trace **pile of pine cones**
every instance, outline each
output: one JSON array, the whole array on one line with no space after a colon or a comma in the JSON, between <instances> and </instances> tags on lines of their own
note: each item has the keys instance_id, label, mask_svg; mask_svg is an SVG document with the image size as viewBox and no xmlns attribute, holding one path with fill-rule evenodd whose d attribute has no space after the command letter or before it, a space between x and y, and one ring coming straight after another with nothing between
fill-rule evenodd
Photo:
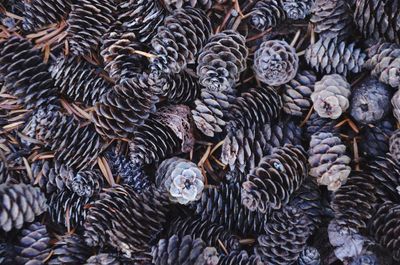
<instances>
[{"instance_id":1,"label":"pile of pine cones","mask_svg":"<svg viewBox=\"0 0 400 265\"><path fill-rule=\"evenodd\" d=\"M0 264L183 265L400 265L400 128L400 67L400 0L2 0L0 4Z\"/></svg>"}]
</instances>

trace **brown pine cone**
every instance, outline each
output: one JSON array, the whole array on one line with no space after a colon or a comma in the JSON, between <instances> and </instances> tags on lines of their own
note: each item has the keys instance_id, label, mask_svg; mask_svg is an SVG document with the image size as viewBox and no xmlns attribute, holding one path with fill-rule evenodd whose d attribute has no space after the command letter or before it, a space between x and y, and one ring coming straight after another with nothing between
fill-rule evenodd
<instances>
[{"instance_id":1,"label":"brown pine cone","mask_svg":"<svg viewBox=\"0 0 400 265\"><path fill-rule=\"evenodd\" d=\"M252 27L260 31L263 31L270 27L276 26L286 19L286 13L283 7L282 0L259 0L256 4L251 11L251 17L249 22Z\"/></svg>"}]
</instances>

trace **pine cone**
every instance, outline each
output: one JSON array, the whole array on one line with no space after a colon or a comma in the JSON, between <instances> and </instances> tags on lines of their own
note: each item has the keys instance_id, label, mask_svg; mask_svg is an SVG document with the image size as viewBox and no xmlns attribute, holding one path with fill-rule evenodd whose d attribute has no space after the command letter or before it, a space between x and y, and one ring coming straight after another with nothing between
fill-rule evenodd
<instances>
[{"instance_id":1,"label":"pine cone","mask_svg":"<svg viewBox=\"0 0 400 265\"><path fill-rule=\"evenodd\" d=\"M35 0L31 1L23 1L24 7L24 19L22 25L23 29L27 31L37 31L45 26L65 20L71 10L72 1L70 0L49 1L43 0Z\"/></svg>"},{"instance_id":2,"label":"pine cone","mask_svg":"<svg viewBox=\"0 0 400 265\"><path fill-rule=\"evenodd\" d=\"M376 122L380 121L383 118L389 113L390 109L391 89L387 86L381 83L377 80L370 77L365 79L355 87L354 87L352 91L352 95L350 111L351 116L358 122L365 124Z\"/></svg>"},{"instance_id":3,"label":"pine cone","mask_svg":"<svg viewBox=\"0 0 400 265\"><path fill-rule=\"evenodd\" d=\"M73 5L67 21L69 27L67 31L69 36L69 44L72 53L76 55L89 55L97 50L101 43L101 39L103 36L111 26L115 19L116 7L112 0L98 1L100 0L82 0L78 3L74 3Z\"/></svg>"},{"instance_id":4,"label":"pine cone","mask_svg":"<svg viewBox=\"0 0 400 265\"><path fill-rule=\"evenodd\" d=\"M317 79L315 73L311 71L305 70L300 70L296 75L291 81L283 86L283 95L282 93L283 108L284 112L290 115L294 116L298 116L302 117L307 113L312 105L310 97L314 89L314 85Z\"/></svg>"},{"instance_id":5,"label":"pine cone","mask_svg":"<svg viewBox=\"0 0 400 265\"><path fill-rule=\"evenodd\" d=\"M371 157L382 156L389 152L389 139L395 129L394 124L389 120L384 120L376 125L368 125L363 128L360 135L363 140L359 143L360 150L362 155Z\"/></svg>"},{"instance_id":6,"label":"pine cone","mask_svg":"<svg viewBox=\"0 0 400 265\"><path fill-rule=\"evenodd\" d=\"M98 170L87 170L85 171L80 171L67 181L67 186L74 192L80 196L87 197L91 197L95 194L100 192L104 185L104 181L103 177Z\"/></svg>"},{"instance_id":7,"label":"pine cone","mask_svg":"<svg viewBox=\"0 0 400 265\"><path fill-rule=\"evenodd\" d=\"M344 145L339 137L332 133L319 132L311 137L310 147L308 153L309 153L309 157L308 161L311 167L310 171L310 175L318 179L318 184L327 186L329 190L335 191L346 181L351 169L349 165L351 160L346 154L346 146Z\"/></svg>"},{"instance_id":8,"label":"pine cone","mask_svg":"<svg viewBox=\"0 0 400 265\"><path fill-rule=\"evenodd\" d=\"M28 223L34 221L35 217L41 214L47 210L46 200L45 195L41 193L39 188L35 188L31 186L22 183L20 184L0 184L0 196L1 200L0 209L0 227L7 232L13 228L20 229L24 223Z\"/></svg>"},{"instance_id":9,"label":"pine cone","mask_svg":"<svg viewBox=\"0 0 400 265\"><path fill-rule=\"evenodd\" d=\"M281 120L272 126L271 131L271 137L269 141L269 144L273 147L282 147L286 144L297 145L301 145L302 143L302 130L293 120L289 119L285 119Z\"/></svg>"},{"instance_id":10,"label":"pine cone","mask_svg":"<svg viewBox=\"0 0 400 265\"><path fill-rule=\"evenodd\" d=\"M0 184L2 184L6 182L8 177L8 172L7 168L6 161L3 160L3 158L0 158Z\"/></svg>"},{"instance_id":11,"label":"pine cone","mask_svg":"<svg viewBox=\"0 0 400 265\"><path fill-rule=\"evenodd\" d=\"M159 88L161 92L160 96L167 98L168 102L172 104L189 104L193 103L195 99L199 97L200 93L201 87L197 78L191 75L186 72L180 72L182 73L167 76L166 80L161 84ZM153 84L156 86L158 84Z\"/></svg>"},{"instance_id":12,"label":"pine cone","mask_svg":"<svg viewBox=\"0 0 400 265\"><path fill-rule=\"evenodd\" d=\"M50 237L47 231L46 226L39 223L33 223L21 231L21 235L19 239L16 247L17 251L16 261L20 264L32 265L35 264L44 264L45 259L47 258L51 251L50 246Z\"/></svg>"},{"instance_id":13,"label":"pine cone","mask_svg":"<svg viewBox=\"0 0 400 265\"><path fill-rule=\"evenodd\" d=\"M212 246L220 248L220 241L229 252L240 248L239 238L229 232L221 225L213 223L207 220L202 221L199 217L188 217L184 218L180 217L172 221L169 226L168 235L171 236L175 234L181 238L186 235L190 235L195 238L201 238L205 242L207 246Z\"/></svg>"},{"instance_id":14,"label":"pine cone","mask_svg":"<svg viewBox=\"0 0 400 265\"><path fill-rule=\"evenodd\" d=\"M197 55L211 34L211 24L204 11L188 7L189 8L175 10L172 14L165 18L164 25L159 27L156 36L152 39L151 43L153 50L153 54L158 55L152 61L151 68L153 73L158 77L162 73L170 74L171 73L179 73L187 67L187 64L194 64Z\"/></svg>"},{"instance_id":15,"label":"pine cone","mask_svg":"<svg viewBox=\"0 0 400 265\"><path fill-rule=\"evenodd\" d=\"M0 264L6 265L10 265L15 264L14 261L15 263L16 250L15 252L14 246L8 243L0 243Z\"/></svg>"},{"instance_id":16,"label":"pine cone","mask_svg":"<svg viewBox=\"0 0 400 265\"><path fill-rule=\"evenodd\" d=\"M389 148L391 156L396 162L400 164L400 129L396 130L396 132L395 130L390 138L389 144Z\"/></svg>"},{"instance_id":17,"label":"pine cone","mask_svg":"<svg viewBox=\"0 0 400 265\"><path fill-rule=\"evenodd\" d=\"M328 118L335 119L339 118L343 112L347 110L350 104L349 99L351 92L351 86L343 76L336 74L326 75L319 81L315 83L314 91L311 96L311 100L312 100L314 104L314 108L319 115L324 118Z\"/></svg>"},{"instance_id":18,"label":"pine cone","mask_svg":"<svg viewBox=\"0 0 400 265\"><path fill-rule=\"evenodd\" d=\"M306 246L306 242L311 233L309 227L310 221L302 211L291 207L285 207L280 211L276 212L273 216L274 219L270 222L266 224L266 234L258 236L257 240L258 244L255 248L255 253L260 256L264 263L273 264L291 264L296 261L303 250Z\"/></svg>"},{"instance_id":19,"label":"pine cone","mask_svg":"<svg viewBox=\"0 0 400 265\"><path fill-rule=\"evenodd\" d=\"M140 194L136 193L133 189L128 186L120 186L116 186L105 190L99 194L99 199L92 203L89 209L84 226L85 230L84 235L86 243L90 246L110 246L122 252L125 256L130 257L134 252L145 251L160 232L166 220L167 205L168 201L165 197L156 190L152 192L144 192Z\"/></svg>"},{"instance_id":20,"label":"pine cone","mask_svg":"<svg viewBox=\"0 0 400 265\"><path fill-rule=\"evenodd\" d=\"M272 86L278 86L287 83L293 79L296 75L298 68L299 59L294 48L290 46L287 42L278 40L272 40L268 41L264 41L261 45L256 51L254 55L254 65L253 67L256 77L262 82Z\"/></svg>"},{"instance_id":21,"label":"pine cone","mask_svg":"<svg viewBox=\"0 0 400 265\"><path fill-rule=\"evenodd\" d=\"M393 108L393 114L397 120L398 121L400 121L400 90L397 90L396 92L391 99L391 103Z\"/></svg>"},{"instance_id":22,"label":"pine cone","mask_svg":"<svg viewBox=\"0 0 400 265\"><path fill-rule=\"evenodd\" d=\"M344 40L351 36L352 33L353 23L352 11L349 6L348 1L344 0L316 0L311 12L312 12L312 16L310 20L314 25L315 32L319 34L320 38L336 38L340 41Z\"/></svg>"},{"instance_id":23,"label":"pine cone","mask_svg":"<svg viewBox=\"0 0 400 265\"><path fill-rule=\"evenodd\" d=\"M60 265L58 264L69 265L83 264L89 257L92 250L87 246L85 244L83 238L74 234L70 234L72 235L67 235L62 237L59 241L55 243L52 254L50 258L47 262L48 265Z\"/></svg>"},{"instance_id":24,"label":"pine cone","mask_svg":"<svg viewBox=\"0 0 400 265\"><path fill-rule=\"evenodd\" d=\"M207 43L200 52L198 59L197 73L200 82L207 90L222 91L231 90L239 79L240 74L246 69L246 60L248 55L248 51L246 45L246 41L244 37L235 31L231 30L227 30L216 34L209 39Z\"/></svg>"},{"instance_id":25,"label":"pine cone","mask_svg":"<svg viewBox=\"0 0 400 265\"><path fill-rule=\"evenodd\" d=\"M160 165L157 170L155 182L157 187L167 192L172 203L175 202L182 204L187 204L200 199L204 186L205 179L197 165L188 160L177 157L172 157L172 158L164 160Z\"/></svg>"},{"instance_id":26,"label":"pine cone","mask_svg":"<svg viewBox=\"0 0 400 265\"><path fill-rule=\"evenodd\" d=\"M145 254L140 253L140 254L135 253L135 256L131 258L121 257L117 254L113 253L99 253L101 254L94 255L89 258L88 259L84 265L150 265L151 263L152 258L150 254L144 253Z\"/></svg>"},{"instance_id":27,"label":"pine cone","mask_svg":"<svg viewBox=\"0 0 400 265\"><path fill-rule=\"evenodd\" d=\"M174 235L167 239L161 239L156 246L154 246L152 250L153 262L154 264L165 265L173 264L179 265L188 264L211 265L217 265L219 258L215 248L207 247L204 242L200 239L195 239L188 235L181 237Z\"/></svg>"},{"instance_id":28,"label":"pine cone","mask_svg":"<svg viewBox=\"0 0 400 265\"><path fill-rule=\"evenodd\" d=\"M297 20L301 20L306 18L310 13L312 7L314 3L314 0L284 0L283 4L283 8L286 14L289 19Z\"/></svg>"},{"instance_id":29,"label":"pine cone","mask_svg":"<svg viewBox=\"0 0 400 265\"><path fill-rule=\"evenodd\" d=\"M4 85L10 93L18 98L19 103L23 103L26 108L32 109L37 108L43 105L51 104L55 103L56 99L55 95L56 93L53 81L48 71L48 67L44 64L40 50L33 47L33 44L27 40L16 36L0 41L0 73L4 81Z\"/></svg>"},{"instance_id":30,"label":"pine cone","mask_svg":"<svg viewBox=\"0 0 400 265\"><path fill-rule=\"evenodd\" d=\"M211 8L213 4L213 0L163 0L164 4L166 7L170 12L173 10L182 8L187 6L196 7L205 11L211 9Z\"/></svg>"},{"instance_id":31,"label":"pine cone","mask_svg":"<svg viewBox=\"0 0 400 265\"><path fill-rule=\"evenodd\" d=\"M320 254L318 250L316 248L308 246L301 252L298 261L298 265L320 265L322 264Z\"/></svg>"},{"instance_id":32,"label":"pine cone","mask_svg":"<svg viewBox=\"0 0 400 265\"><path fill-rule=\"evenodd\" d=\"M65 189L65 184L66 180L64 177L70 175L70 170L64 165L62 165L56 161L48 160L38 160L33 162L31 166L33 178L36 180L39 180L37 184L41 189L41 190L47 194L51 194L56 191L61 191Z\"/></svg>"},{"instance_id":33,"label":"pine cone","mask_svg":"<svg viewBox=\"0 0 400 265\"><path fill-rule=\"evenodd\" d=\"M308 139L311 139L312 135L316 134L320 132L328 132L335 133L337 129L335 128L336 122L335 120L322 118L315 112L314 112L307 121L306 124L306 135Z\"/></svg>"},{"instance_id":34,"label":"pine cone","mask_svg":"<svg viewBox=\"0 0 400 265\"><path fill-rule=\"evenodd\" d=\"M303 181L308 174L307 163L307 159L303 150L297 147L290 145L285 145L285 147L273 148L271 155L264 157L259 164L247 177L247 181L242 184L242 204L251 211L257 210L264 213L271 208L278 209L285 205L289 202L290 195L300 187Z\"/></svg>"},{"instance_id":35,"label":"pine cone","mask_svg":"<svg viewBox=\"0 0 400 265\"><path fill-rule=\"evenodd\" d=\"M252 27L260 31L263 31L270 27L274 27L276 26L286 19L286 13L284 9L282 4L282 0L259 0L253 8L250 13L252 14L249 22Z\"/></svg>"},{"instance_id":36,"label":"pine cone","mask_svg":"<svg viewBox=\"0 0 400 265\"><path fill-rule=\"evenodd\" d=\"M260 265L264 264L259 256L255 255L250 255L244 250L240 252L236 251L233 251L228 254L225 256L220 257L220 259L218 265Z\"/></svg>"},{"instance_id":37,"label":"pine cone","mask_svg":"<svg viewBox=\"0 0 400 265\"><path fill-rule=\"evenodd\" d=\"M400 14L398 1L394 0L358 0L356 6L354 16L354 20L358 29L363 35L365 38L369 38L373 40L380 40L382 39L386 41L400 43L400 26L397 19Z\"/></svg>"},{"instance_id":38,"label":"pine cone","mask_svg":"<svg viewBox=\"0 0 400 265\"><path fill-rule=\"evenodd\" d=\"M371 71L371 75L377 78L381 82L389 85L396 88L400 85L400 46L396 44L392 43L379 43L369 48L368 53L369 58L363 66Z\"/></svg>"},{"instance_id":39,"label":"pine cone","mask_svg":"<svg viewBox=\"0 0 400 265\"><path fill-rule=\"evenodd\" d=\"M91 106L100 100L101 96L112 89L112 84L106 79L99 74L100 68L89 63L82 58L72 57L60 57L50 68L51 74L56 86L61 94L69 98L70 100L82 102L87 105Z\"/></svg>"},{"instance_id":40,"label":"pine cone","mask_svg":"<svg viewBox=\"0 0 400 265\"><path fill-rule=\"evenodd\" d=\"M362 53L360 49L356 48L354 43L348 44L344 42L340 42L337 38L322 38L317 42L309 46L305 54L305 58L308 64L316 70L316 71L327 74L340 74L344 76L348 75L350 73L357 73L361 72L365 60L366 54Z\"/></svg>"}]
</instances>

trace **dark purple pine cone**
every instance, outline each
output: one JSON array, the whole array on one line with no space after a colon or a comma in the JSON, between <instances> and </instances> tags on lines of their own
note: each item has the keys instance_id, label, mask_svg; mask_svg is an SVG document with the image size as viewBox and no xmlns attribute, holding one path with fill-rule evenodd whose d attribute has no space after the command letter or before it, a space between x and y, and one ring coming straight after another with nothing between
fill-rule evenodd
<instances>
[{"instance_id":1,"label":"dark purple pine cone","mask_svg":"<svg viewBox=\"0 0 400 265\"><path fill-rule=\"evenodd\" d=\"M261 265L265 264L261 261L261 258L257 255L249 255L246 251L242 250L244 251L235 251L229 252L229 254L220 257L218 265Z\"/></svg>"},{"instance_id":2,"label":"dark purple pine cone","mask_svg":"<svg viewBox=\"0 0 400 265\"><path fill-rule=\"evenodd\" d=\"M362 128L361 133L362 140L359 143L360 150L362 155L369 157L384 156L389 150L389 139L395 129L394 123L389 119L385 119L374 125L367 125Z\"/></svg>"},{"instance_id":3,"label":"dark purple pine cone","mask_svg":"<svg viewBox=\"0 0 400 265\"><path fill-rule=\"evenodd\" d=\"M320 132L330 132L335 133L338 129L334 128L337 122L334 120L326 118L322 118L315 112L313 112L308 120L307 119L305 133L307 138L311 138L313 134L316 134Z\"/></svg>"},{"instance_id":4,"label":"dark purple pine cone","mask_svg":"<svg viewBox=\"0 0 400 265\"><path fill-rule=\"evenodd\" d=\"M270 27L276 26L286 19L286 13L282 4L283 0L259 0L256 4L251 11L251 17L249 21L250 25L254 28L260 31L263 31Z\"/></svg>"},{"instance_id":5,"label":"dark purple pine cone","mask_svg":"<svg viewBox=\"0 0 400 265\"><path fill-rule=\"evenodd\" d=\"M81 236L73 234L63 236L60 240L56 242L53 248L53 252L50 258L46 264L51 265L60 265L58 264L69 265L84 264L91 254L92 249L87 246Z\"/></svg>"}]
</instances>

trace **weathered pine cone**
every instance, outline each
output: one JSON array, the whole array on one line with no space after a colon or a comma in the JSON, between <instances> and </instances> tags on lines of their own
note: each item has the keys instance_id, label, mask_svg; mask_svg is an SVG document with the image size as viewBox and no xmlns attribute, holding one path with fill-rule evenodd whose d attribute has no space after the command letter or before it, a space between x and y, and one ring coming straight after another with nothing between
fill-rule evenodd
<instances>
[{"instance_id":1,"label":"weathered pine cone","mask_svg":"<svg viewBox=\"0 0 400 265\"><path fill-rule=\"evenodd\" d=\"M314 89L314 85L317 78L314 72L306 70L298 71L296 75L290 82L286 83L283 87L282 99L283 103L283 108L284 112L290 115L295 116L304 116L309 110L312 105L312 102L310 97Z\"/></svg>"},{"instance_id":2,"label":"weathered pine cone","mask_svg":"<svg viewBox=\"0 0 400 265\"><path fill-rule=\"evenodd\" d=\"M177 265L191 264L208 265L217 265L219 260L219 256L215 248L211 247L206 247L206 244L200 239L196 239L189 235L181 237L174 235L166 239L160 239L157 245L152 248L153 264L162 265L176 264Z\"/></svg>"},{"instance_id":3,"label":"weathered pine cone","mask_svg":"<svg viewBox=\"0 0 400 265\"><path fill-rule=\"evenodd\" d=\"M133 253L147 250L151 243L161 231L166 220L166 216L168 200L159 191L155 190L151 192L136 193L133 189L128 186L120 186L116 186L105 190L99 194L99 198L92 203L88 211L84 226L85 230L84 232L85 242L90 246L110 246L122 252L125 256L130 257Z\"/></svg>"},{"instance_id":4,"label":"weathered pine cone","mask_svg":"<svg viewBox=\"0 0 400 265\"><path fill-rule=\"evenodd\" d=\"M316 82L314 87L314 91L311 96L313 103L314 108L321 118L326 118L337 119L348 109L350 104L349 100L351 92L351 86L343 76L336 74L330 75L325 75L320 81Z\"/></svg>"},{"instance_id":5,"label":"weathered pine cone","mask_svg":"<svg viewBox=\"0 0 400 265\"><path fill-rule=\"evenodd\" d=\"M78 3L73 3L72 8L67 21L69 25L67 32L68 32L68 39L71 51L74 55L88 55L100 48L101 40L103 36L111 26L115 19L116 7L112 0L98 1L100 0L82 0Z\"/></svg>"},{"instance_id":6,"label":"weathered pine cone","mask_svg":"<svg viewBox=\"0 0 400 265\"><path fill-rule=\"evenodd\" d=\"M50 68L52 78L53 78L56 87L61 94L71 100L82 102L87 105L92 106L101 99L102 95L111 90L112 90L112 84L105 78L99 74L100 68L93 65L81 58L73 57L60 57Z\"/></svg>"},{"instance_id":7,"label":"weathered pine cone","mask_svg":"<svg viewBox=\"0 0 400 265\"><path fill-rule=\"evenodd\" d=\"M237 251L232 251L227 254L228 255L222 256L220 257L218 265L260 265L264 264L261 260L261 258L257 255L250 255L245 251L244 250L239 252Z\"/></svg>"},{"instance_id":8,"label":"weathered pine cone","mask_svg":"<svg viewBox=\"0 0 400 265\"><path fill-rule=\"evenodd\" d=\"M391 120L383 120L377 124L364 126L361 131L360 134L363 140L359 144L360 152L362 156L369 157L383 156L389 152L389 139L395 129L394 124Z\"/></svg>"},{"instance_id":9,"label":"weathered pine cone","mask_svg":"<svg viewBox=\"0 0 400 265\"><path fill-rule=\"evenodd\" d=\"M14 36L0 41L0 73L4 82L4 87L6 87L9 93L17 97L19 102L24 104L26 108L33 109L48 104L56 103L56 92L54 83L48 70L48 66L43 63L43 59L40 50L35 48L31 42L18 36Z\"/></svg>"},{"instance_id":10,"label":"weathered pine cone","mask_svg":"<svg viewBox=\"0 0 400 265\"><path fill-rule=\"evenodd\" d=\"M185 69L187 65L195 63L196 56L208 39L211 33L211 24L204 11L188 7L188 8L175 10L171 15L165 18L164 25L159 27L157 33L151 42L153 50L152 53L156 55L156 57L152 59L151 68L153 73L157 76L161 75L161 73L171 74L172 73L178 73Z\"/></svg>"},{"instance_id":11,"label":"weathered pine cone","mask_svg":"<svg viewBox=\"0 0 400 265\"><path fill-rule=\"evenodd\" d=\"M353 23L352 11L349 6L348 1L344 0L316 0L312 9L312 16L310 20L314 25L315 32L319 34L320 38L336 38L340 41L347 39L352 33Z\"/></svg>"},{"instance_id":12,"label":"weathered pine cone","mask_svg":"<svg viewBox=\"0 0 400 265\"><path fill-rule=\"evenodd\" d=\"M248 54L248 50L246 46L246 41L244 37L235 31L231 30L226 30L212 36L200 52L198 58L197 74L199 77L199 82L208 90L224 91L231 90L239 79L239 74L246 69L246 61Z\"/></svg>"},{"instance_id":13,"label":"weathered pine cone","mask_svg":"<svg viewBox=\"0 0 400 265\"><path fill-rule=\"evenodd\" d=\"M396 92L391 99L391 104L393 108L393 114L397 121L400 121L400 89L396 91Z\"/></svg>"},{"instance_id":14,"label":"weathered pine cone","mask_svg":"<svg viewBox=\"0 0 400 265\"><path fill-rule=\"evenodd\" d=\"M290 46L287 42L278 40L270 40L262 43L260 47L256 51L254 55L254 65L253 67L256 77L262 82L272 86L278 86L287 83L293 79L296 75L298 69L299 59L294 48Z\"/></svg>"},{"instance_id":15,"label":"weathered pine cone","mask_svg":"<svg viewBox=\"0 0 400 265\"><path fill-rule=\"evenodd\" d=\"M19 229L26 223L34 221L35 217L41 214L47 210L46 198L43 193L41 193L39 188L35 188L31 186L22 183L20 184L0 184L0 196L1 200L0 209L0 228L7 232L14 228Z\"/></svg>"},{"instance_id":16,"label":"weathered pine cone","mask_svg":"<svg viewBox=\"0 0 400 265\"><path fill-rule=\"evenodd\" d=\"M397 89L400 85L400 47L398 44L390 43L379 43L369 48L368 53L369 58L363 66L371 71L371 75L379 79L380 82L387 84Z\"/></svg>"},{"instance_id":17,"label":"weathered pine cone","mask_svg":"<svg viewBox=\"0 0 400 265\"><path fill-rule=\"evenodd\" d=\"M283 9L286 13L286 14L289 19L298 20L304 19L310 14L312 6L313 6L314 2L314 0L284 0L283 5Z\"/></svg>"},{"instance_id":18,"label":"weathered pine cone","mask_svg":"<svg viewBox=\"0 0 400 265\"><path fill-rule=\"evenodd\" d=\"M242 184L242 193L241 191L242 204L251 211L267 212L271 208L278 209L285 205L289 202L290 197L301 185L308 174L306 153L300 148L289 145L285 145L285 147L275 148L270 155L263 158L255 169L247 175L247 181Z\"/></svg>"},{"instance_id":19,"label":"weathered pine cone","mask_svg":"<svg viewBox=\"0 0 400 265\"><path fill-rule=\"evenodd\" d=\"M146 119L156 110L155 105L158 101L158 97L151 91L148 90L147 76L136 76L135 78L123 80L111 90L107 92L95 106L95 111L93 115L93 121L99 134L106 138L128 138L132 137L138 126L143 125Z\"/></svg>"},{"instance_id":20,"label":"weathered pine cone","mask_svg":"<svg viewBox=\"0 0 400 265\"><path fill-rule=\"evenodd\" d=\"M205 179L197 165L188 160L177 157L172 157L172 158L164 160L157 169L155 182L158 187L168 193L171 202L177 202L181 204L187 204L200 199L204 186Z\"/></svg>"},{"instance_id":21,"label":"weathered pine cone","mask_svg":"<svg viewBox=\"0 0 400 265\"><path fill-rule=\"evenodd\" d=\"M258 1L251 11L251 16L249 22L252 27L260 31L266 30L267 28L276 26L286 19L286 13L284 9L282 4L282 0L262 0Z\"/></svg>"},{"instance_id":22,"label":"weathered pine cone","mask_svg":"<svg viewBox=\"0 0 400 265\"><path fill-rule=\"evenodd\" d=\"M300 253L300 255L298 261L298 265L320 265L322 264L321 257L319 252L316 248L308 246Z\"/></svg>"},{"instance_id":23,"label":"weathered pine cone","mask_svg":"<svg viewBox=\"0 0 400 265\"><path fill-rule=\"evenodd\" d=\"M362 69L365 60L366 54L361 51L360 49L356 48L354 43L348 44L344 41L340 42L337 38L322 38L317 42L309 46L305 54L305 58L308 64L316 70L316 71L327 74L340 74L345 76L350 73L359 73Z\"/></svg>"},{"instance_id":24,"label":"weathered pine cone","mask_svg":"<svg viewBox=\"0 0 400 265\"><path fill-rule=\"evenodd\" d=\"M326 132L321 132L314 134L311 138L310 147L308 152L309 156L308 161L311 167L310 171L310 175L317 178L318 184L327 186L328 190L336 190L346 181L351 169L349 165L351 160L346 154L346 146L344 145L339 137L332 133Z\"/></svg>"},{"instance_id":25,"label":"weathered pine cone","mask_svg":"<svg viewBox=\"0 0 400 265\"><path fill-rule=\"evenodd\" d=\"M171 75L167 76L166 81L161 83L161 85L158 85L160 92L159 97L165 97L169 103L174 104L190 104L194 102L200 95L201 87L197 78L191 75L184 71L178 74ZM157 86L157 84L153 85Z\"/></svg>"},{"instance_id":26,"label":"weathered pine cone","mask_svg":"<svg viewBox=\"0 0 400 265\"><path fill-rule=\"evenodd\" d=\"M59 241L58 240L55 244L53 248L53 252L50 258L47 262L47 264L52 265L57 265L61 264L68 265L84 264L91 254L91 249L85 244L84 239L79 236L75 234L64 235Z\"/></svg>"},{"instance_id":27,"label":"weathered pine cone","mask_svg":"<svg viewBox=\"0 0 400 265\"><path fill-rule=\"evenodd\" d=\"M44 264L45 259L49 256L51 250L50 247L50 236L47 231L46 226L39 223L33 223L26 228L22 230L16 246L17 253L16 260L19 264Z\"/></svg>"},{"instance_id":28,"label":"weathered pine cone","mask_svg":"<svg viewBox=\"0 0 400 265\"><path fill-rule=\"evenodd\" d=\"M196 7L203 10L209 10L212 6L214 1L212 0L164 0L164 4L169 11L171 11L177 9L183 8L187 6L194 7Z\"/></svg>"},{"instance_id":29,"label":"weathered pine cone","mask_svg":"<svg viewBox=\"0 0 400 265\"><path fill-rule=\"evenodd\" d=\"M373 40L383 40L400 44L400 26L397 19L400 14L398 1L394 0L358 0L356 6L354 16L354 20L359 31L362 33L365 38L369 38Z\"/></svg>"}]
</instances>

